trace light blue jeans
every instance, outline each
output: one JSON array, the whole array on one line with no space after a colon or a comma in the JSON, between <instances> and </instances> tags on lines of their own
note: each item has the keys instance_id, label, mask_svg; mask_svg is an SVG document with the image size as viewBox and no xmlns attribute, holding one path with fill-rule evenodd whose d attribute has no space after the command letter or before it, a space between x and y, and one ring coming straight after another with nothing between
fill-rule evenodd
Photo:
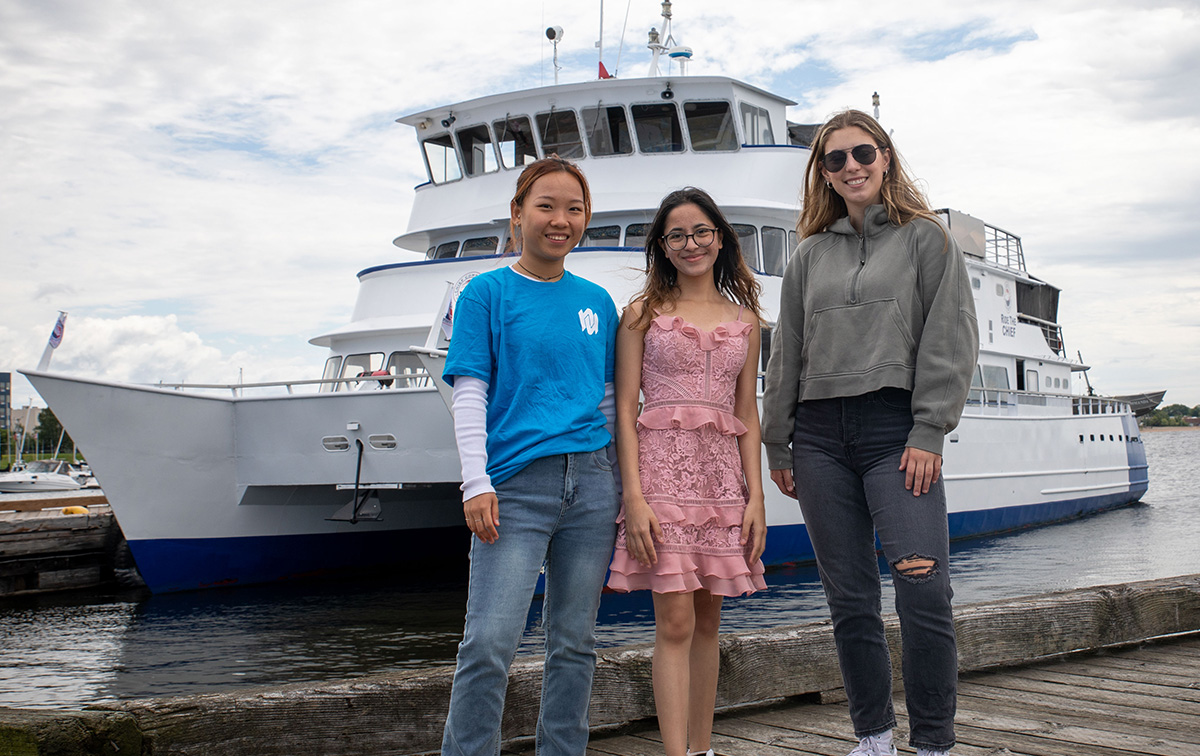
<instances>
[{"instance_id":1,"label":"light blue jeans","mask_svg":"<svg viewBox=\"0 0 1200 756\"><path fill-rule=\"evenodd\" d=\"M470 558L470 577L464 638L460 644L442 747L443 756L493 756L500 752L502 719L509 669L524 630L538 577L544 564L546 577L543 613L546 641L541 702L536 734L537 756L583 756L588 742L588 711L595 660L595 624L606 571L612 555L619 505L611 467L604 450L539 458L495 488L499 502L499 539L490 545L473 537Z\"/></svg>"}]
</instances>

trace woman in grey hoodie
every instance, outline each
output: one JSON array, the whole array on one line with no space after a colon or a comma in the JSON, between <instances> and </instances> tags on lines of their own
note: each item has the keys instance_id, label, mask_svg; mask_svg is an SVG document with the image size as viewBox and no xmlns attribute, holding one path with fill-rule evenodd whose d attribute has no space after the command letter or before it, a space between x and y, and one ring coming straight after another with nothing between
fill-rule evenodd
<instances>
[{"instance_id":1,"label":"woman in grey hoodie","mask_svg":"<svg viewBox=\"0 0 1200 756\"><path fill-rule=\"evenodd\" d=\"M814 548L833 622L838 655L858 744L852 756L894 755L891 665L880 610L881 586L875 551L876 533L891 569L903 639L903 669L911 742L921 756L944 756L954 744L957 659L948 568L947 514L941 463L943 436L958 424L977 359L978 335L972 292L962 253L907 176L888 134L869 115L851 109L836 115L818 130L807 169L805 201L798 228L802 241L785 272L779 318L773 334L763 405L762 432L772 479L784 494L798 498Z\"/></svg>"}]
</instances>

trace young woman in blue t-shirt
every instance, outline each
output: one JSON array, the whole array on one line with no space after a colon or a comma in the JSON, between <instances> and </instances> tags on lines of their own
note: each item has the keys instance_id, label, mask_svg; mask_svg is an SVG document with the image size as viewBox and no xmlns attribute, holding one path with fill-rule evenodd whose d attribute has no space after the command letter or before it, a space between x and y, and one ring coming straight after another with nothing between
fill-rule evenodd
<instances>
[{"instance_id":1,"label":"young woman in blue t-shirt","mask_svg":"<svg viewBox=\"0 0 1200 756\"><path fill-rule=\"evenodd\" d=\"M608 449L613 417L613 358L618 313L607 291L564 270L565 257L579 242L591 216L590 192L582 172L572 163L553 156L532 163L521 173L510 207L510 239L519 255L514 263L474 277L457 301L453 333L444 374L452 385L456 439L462 464L464 515L473 534L466 625L459 651L441 752L447 756L491 756L498 752L508 670L524 630L539 573L545 567L544 619L546 650L537 737L539 756L583 754L588 740L587 711L595 662L594 629L602 586L615 538L618 501Z\"/></svg>"}]
</instances>

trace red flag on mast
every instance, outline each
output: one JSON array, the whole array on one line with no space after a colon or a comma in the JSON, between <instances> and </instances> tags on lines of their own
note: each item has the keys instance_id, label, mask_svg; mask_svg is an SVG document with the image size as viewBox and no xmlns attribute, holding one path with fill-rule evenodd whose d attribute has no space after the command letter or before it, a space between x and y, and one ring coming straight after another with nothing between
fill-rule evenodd
<instances>
[{"instance_id":1,"label":"red flag on mast","mask_svg":"<svg viewBox=\"0 0 1200 756\"><path fill-rule=\"evenodd\" d=\"M607 70L602 61L599 61L599 79L608 79L612 77Z\"/></svg>"}]
</instances>

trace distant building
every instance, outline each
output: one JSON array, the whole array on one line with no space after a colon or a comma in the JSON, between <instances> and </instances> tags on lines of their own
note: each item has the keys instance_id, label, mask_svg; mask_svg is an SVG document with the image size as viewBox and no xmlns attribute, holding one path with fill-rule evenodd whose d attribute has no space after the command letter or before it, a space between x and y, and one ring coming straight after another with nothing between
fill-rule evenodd
<instances>
[{"instance_id":1,"label":"distant building","mask_svg":"<svg viewBox=\"0 0 1200 756\"><path fill-rule=\"evenodd\" d=\"M7 429L11 429L12 418L11 403L11 373L7 372L0 372L0 428Z\"/></svg>"},{"instance_id":2,"label":"distant building","mask_svg":"<svg viewBox=\"0 0 1200 756\"><path fill-rule=\"evenodd\" d=\"M11 423L9 427L10 432L18 435L22 433L31 434L35 432L40 422L40 414L43 408L29 405L27 405L12 411L11 416Z\"/></svg>"}]
</instances>

